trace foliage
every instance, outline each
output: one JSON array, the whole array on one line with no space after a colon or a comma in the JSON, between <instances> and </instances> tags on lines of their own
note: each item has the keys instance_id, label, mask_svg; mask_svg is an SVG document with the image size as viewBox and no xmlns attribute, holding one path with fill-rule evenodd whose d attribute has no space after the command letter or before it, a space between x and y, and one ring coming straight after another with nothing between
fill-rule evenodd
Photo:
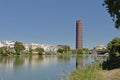
<instances>
[{"instance_id":1,"label":"foliage","mask_svg":"<svg viewBox=\"0 0 120 80\"><path fill-rule=\"evenodd\" d=\"M18 55L19 55L21 51L25 50L25 48L23 44L24 43L19 42L15 42L14 47L15 50Z\"/></svg>"},{"instance_id":2,"label":"foliage","mask_svg":"<svg viewBox=\"0 0 120 80\"><path fill-rule=\"evenodd\" d=\"M73 52L71 53L76 54L76 50L75 49L70 51Z\"/></svg>"},{"instance_id":3,"label":"foliage","mask_svg":"<svg viewBox=\"0 0 120 80\"><path fill-rule=\"evenodd\" d=\"M111 70L116 68L120 68L120 57L113 57L109 59L108 60L103 62L102 67L104 70Z\"/></svg>"},{"instance_id":4,"label":"foliage","mask_svg":"<svg viewBox=\"0 0 120 80\"><path fill-rule=\"evenodd\" d=\"M108 12L111 16L113 19L114 22L115 20L115 26L117 29L120 28L120 0L104 0L103 6L106 6L106 8Z\"/></svg>"},{"instance_id":5,"label":"foliage","mask_svg":"<svg viewBox=\"0 0 120 80\"><path fill-rule=\"evenodd\" d=\"M30 46L29 49L29 54L32 55L33 50Z\"/></svg>"},{"instance_id":6,"label":"foliage","mask_svg":"<svg viewBox=\"0 0 120 80\"><path fill-rule=\"evenodd\" d=\"M5 55L7 55L7 47L1 47L0 50L0 54Z\"/></svg>"},{"instance_id":7,"label":"foliage","mask_svg":"<svg viewBox=\"0 0 120 80\"><path fill-rule=\"evenodd\" d=\"M4 46L5 47L0 47L0 54L5 56L10 55L15 52L13 48L8 47Z\"/></svg>"},{"instance_id":8,"label":"foliage","mask_svg":"<svg viewBox=\"0 0 120 80\"><path fill-rule=\"evenodd\" d=\"M68 53L69 50L70 52L70 46L65 46L67 45L63 46L63 48L60 48L56 51L59 53Z\"/></svg>"},{"instance_id":9,"label":"foliage","mask_svg":"<svg viewBox=\"0 0 120 80\"><path fill-rule=\"evenodd\" d=\"M65 54L66 53L69 51L70 51L70 47L68 46L63 46L63 50Z\"/></svg>"},{"instance_id":10,"label":"foliage","mask_svg":"<svg viewBox=\"0 0 120 80\"><path fill-rule=\"evenodd\" d=\"M81 54L88 53L89 50L86 48L78 48L76 52L77 54Z\"/></svg>"},{"instance_id":11,"label":"foliage","mask_svg":"<svg viewBox=\"0 0 120 80\"><path fill-rule=\"evenodd\" d=\"M44 49L42 48L37 47L35 50L37 52L38 52L39 55L42 55L44 51Z\"/></svg>"},{"instance_id":12,"label":"foliage","mask_svg":"<svg viewBox=\"0 0 120 80\"><path fill-rule=\"evenodd\" d=\"M60 48L56 51L59 53L63 53L65 51L61 48Z\"/></svg>"},{"instance_id":13,"label":"foliage","mask_svg":"<svg viewBox=\"0 0 120 80\"><path fill-rule=\"evenodd\" d=\"M16 56L14 62L14 66L19 66L23 64L24 62L24 57Z\"/></svg>"},{"instance_id":14,"label":"foliage","mask_svg":"<svg viewBox=\"0 0 120 80\"><path fill-rule=\"evenodd\" d=\"M95 65L92 65L84 67L80 67L73 71L70 75L70 80L102 80L102 76L101 78L102 75L98 72L102 69L101 68L98 64L93 64ZM99 76L98 77L98 75L99 75Z\"/></svg>"},{"instance_id":15,"label":"foliage","mask_svg":"<svg viewBox=\"0 0 120 80\"><path fill-rule=\"evenodd\" d=\"M80 49L77 49L77 54L83 54L83 52L82 48L78 48Z\"/></svg>"},{"instance_id":16,"label":"foliage","mask_svg":"<svg viewBox=\"0 0 120 80\"><path fill-rule=\"evenodd\" d=\"M120 56L120 38L114 38L113 40L108 43L107 47L109 51L110 55L110 56L114 57L113 56L117 57L115 56Z\"/></svg>"},{"instance_id":17,"label":"foliage","mask_svg":"<svg viewBox=\"0 0 120 80\"><path fill-rule=\"evenodd\" d=\"M105 60L102 65L103 69L111 70L112 69L116 68L120 68L120 38L114 38L113 40L108 43L107 47L109 51L109 58L106 62Z\"/></svg>"}]
</instances>

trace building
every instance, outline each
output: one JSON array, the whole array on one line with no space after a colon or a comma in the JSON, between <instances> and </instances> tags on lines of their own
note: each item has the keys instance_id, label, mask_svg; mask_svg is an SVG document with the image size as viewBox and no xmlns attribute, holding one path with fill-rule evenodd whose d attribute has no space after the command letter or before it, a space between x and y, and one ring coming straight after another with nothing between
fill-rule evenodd
<instances>
[{"instance_id":1,"label":"building","mask_svg":"<svg viewBox=\"0 0 120 80\"><path fill-rule=\"evenodd\" d=\"M77 20L76 23L76 50L78 48L82 48L83 46L83 41L82 28L82 20Z\"/></svg>"},{"instance_id":2,"label":"building","mask_svg":"<svg viewBox=\"0 0 120 80\"><path fill-rule=\"evenodd\" d=\"M14 48L15 41L0 41L0 47L7 47Z\"/></svg>"},{"instance_id":3,"label":"building","mask_svg":"<svg viewBox=\"0 0 120 80\"><path fill-rule=\"evenodd\" d=\"M99 45L93 48L95 49L93 50L98 51L105 51L107 48L103 45Z\"/></svg>"},{"instance_id":4,"label":"building","mask_svg":"<svg viewBox=\"0 0 120 80\"><path fill-rule=\"evenodd\" d=\"M31 46L30 44L23 44L25 48L25 51L29 51L29 50Z\"/></svg>"},{"instance_id":5,"label":"building","mask_svg":"<svg viewBox=\"0 0 120 80\"><path fill-rule=\"evenodd\" d=\"M57 52L58 48L57 46L53 45L46 44L42 44L41 47L42 49L43 47L44 51L50 52L48 51Z\"/></svg>"},{"instance_id":6,"label":"building","mask_svg":"<svg viewBox=\"0 0 120 80\"><path fill-rule=\"evenodd\" d=\"M42 47L39 45L41 44L35 43L31 43L29 46L30 48L34 50L34 49Z\"/></svg>"}]
</instances>

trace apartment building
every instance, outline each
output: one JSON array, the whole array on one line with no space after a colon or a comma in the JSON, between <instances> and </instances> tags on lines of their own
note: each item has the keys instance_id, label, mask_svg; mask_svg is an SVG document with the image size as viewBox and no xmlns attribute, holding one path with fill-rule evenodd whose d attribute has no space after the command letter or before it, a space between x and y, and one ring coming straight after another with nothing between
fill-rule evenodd
<instances>
[{"instance_id":1,"label":"apartment building","mask_svg":"<svg viewBox=\"0 0 120 80\"><path fill-rule=\"evenodd\" d=\"M12 48L14 48L15 41L0 41L0 47L4 47L4 46Z\"/></svg>"}]
</instances>

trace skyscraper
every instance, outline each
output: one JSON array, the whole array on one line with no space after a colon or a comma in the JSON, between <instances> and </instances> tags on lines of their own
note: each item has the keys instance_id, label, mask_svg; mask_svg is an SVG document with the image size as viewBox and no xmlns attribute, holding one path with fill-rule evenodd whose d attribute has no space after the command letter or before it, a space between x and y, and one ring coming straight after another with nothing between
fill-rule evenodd
<instances>
[{"instance_id":1,"label":"skyscraper","mask_svg":"<svg viewBox=\"0 0 120 80\"><path fill-rule=\"evenodd\" d=\"M82 29L82 20L77 20L76 23L76 50L78 48L82 48L83 46L83 42Z\"/></svg>"}]
</instances>

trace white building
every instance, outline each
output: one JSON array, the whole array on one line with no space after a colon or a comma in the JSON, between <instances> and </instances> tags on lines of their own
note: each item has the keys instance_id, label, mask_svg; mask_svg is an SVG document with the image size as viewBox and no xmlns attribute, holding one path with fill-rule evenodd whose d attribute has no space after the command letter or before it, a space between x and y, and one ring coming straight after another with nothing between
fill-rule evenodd
<instances>
[{"instance_id":1,"label":"white building","mask_svg":"<svg viewBox=\"0 0 120 80\"><path fill-rule=\"evenodd\" d=\"M25 48L25 51L29 51L30 47L30 44L23 44Z\"/></svg>"},{"instance_id":2,"label":"white building","mask_svg":"<svg viewBox=\"0 0 120 80\"><path fill-rule=\"evenodd\" d=\"M0 41L0 47L3 47L4 45L3 46L2 41Z\"/></svg>"},{"instance_id":3,"label":"white building","mask_svg":"<svg viewBox=\"0 0 120 80\"><path fill-rule=\"evenodd\" d=\"M39 45L41 44L33 43L32 43L28 46L32 49L35 49L41 46Z\"/></svg>"},{"instance_id":4,"label":"white building","mask_svg":"<svg viewBox=\"0 0 120 80\"><path fill-rule=\"evenodd\" d=\"M48 51L56 52L57 51L59 47L55 45L44 44L32 43L30 44L23 44L24 46L26 51L29 51L30 48L34 50L35 49L39 47L39 48L43 48L45 50L43 51L50 52ZM0 41L0 47L4 47L4 46L12 48L14 48L15 41Z\"/></svg>"},{"instance_id":5,"label":"white building","mask_svg":"<svg viewBox=\"0 0 120 80\"><path fill-rule=\"evenodd\" d=\"M42 48L46 51L50 51L55 52L58 50L58 47L54 45L44 44L42 44L41 47Z\"/></svg>"},{"instance_id":6,"label":"white building","mask_svg":"<svg viewBox=\"0 0 120 80\"><path fill-rule=\"evenodd\" d=\"M93 50L100 51L108 49L103 45L99 45L93 48L95 49Z\"/></svg>"},{"instance_id":7,"label":"white building","mask_svg":"<svg viewBox=\"0 0 120 80\"><path fill-rule=\"evenodd\" d=\"M4 46L12 48L14 48L15 41L0 41L0 47L4 47Z\"/></svg>"}]
</instances>

